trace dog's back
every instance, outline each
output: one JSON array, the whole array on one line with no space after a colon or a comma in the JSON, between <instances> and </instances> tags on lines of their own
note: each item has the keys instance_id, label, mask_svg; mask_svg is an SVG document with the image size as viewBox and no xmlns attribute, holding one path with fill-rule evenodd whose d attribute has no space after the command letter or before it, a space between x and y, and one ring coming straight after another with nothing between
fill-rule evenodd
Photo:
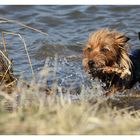
<instances>
[{"instance_id":1,"label":"dog's back","mask_svg":"<svg viewBox=\"0 0 140 140\"><path fill-rule=\"evenodd\" d=\"M132 52L130 56L130 60L131 59L133 66L132 64L133 72L133 77L131 82L129 86L131 88L136 82L140 82L140 49L137 49L133 51Z\"/></svg>"}]
</instances>

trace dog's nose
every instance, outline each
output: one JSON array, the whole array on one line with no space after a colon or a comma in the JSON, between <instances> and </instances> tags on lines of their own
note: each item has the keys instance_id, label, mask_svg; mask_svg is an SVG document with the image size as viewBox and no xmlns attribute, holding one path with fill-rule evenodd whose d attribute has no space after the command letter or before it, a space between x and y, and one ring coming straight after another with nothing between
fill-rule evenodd
<instances>
[{"instance_id":1,"label":"dog's nose","mask_svg":"<svg viewBox=\"0 0 140 140\"><path fill-rule=\"evenodd\" d=\"M89 66L92 66L96 63L92 60L90 60L88 63Z\"/></svg>"}]
</instances>

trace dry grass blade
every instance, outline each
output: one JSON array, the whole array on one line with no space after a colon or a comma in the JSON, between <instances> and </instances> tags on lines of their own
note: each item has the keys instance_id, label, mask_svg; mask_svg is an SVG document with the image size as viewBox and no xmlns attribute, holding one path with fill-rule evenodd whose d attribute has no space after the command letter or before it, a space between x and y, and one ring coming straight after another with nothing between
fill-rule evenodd
<instances>
[{"instance_id":1,"label":"dry grass blade","mask_svg":"<svg viewBox=\"0 0 140 140\"><path fill-rule=\"evenodd\" d=\"M6 42L3 31L2 34L2 41L4 49L6 56L8 56L6 48Z\"/></svg>"},{"instance_id":2,"label":"dry grass blade","mask_svg":"<svg viewBox=\"0 0 140 140\"><path fill-rule=\"evenodd\" d=\"M7 88L10 87L14 86L17 80L13 75L12 70L12 63L10 59L8 57L8 53L6 47L6 41L4 35L4 33L2 33L2 39L4 50L4 52L0 50L0 57L1 57L0 61L0 65L1 71L0 69L1 75L0 73L0 78L1 82L0 80L0 85L2 85Z\"/></svg>"},{"instance_id":3,"label":"dry grass blade","mask_svg":"<svg viewBox=\"0 0 140 140\"><path fill-rule=\"evenodd\" d=\"M11 65L9 65L3 76L1 80L1 84L3 84L5 78L9 71L10 71Z\"/></svg>"},{"instance_id":4,"label":"dry grass blade","mask_svg":"<svg viewBox=\"0 0 140 140\"><path fill-rule=\"evenodd\" d=\"M10 95L6 94L4 94L6 93L1 91L0 94L0 96L5 97L3 98L10 101L14 101L14 100Z\"/></svg>"},{"instance_id":5,"label":"dry grass blade","mask_svg":"<svg viewBox=\"0 0 140 140\"><path fill-rule=\"evenodd\" d=\"M14 76L15 79L11 82L5 85L6 89L7 88L13 85L17 82L17 80Z\"/></svg>"},{"instance_id":6,"label":"dry grass blade","mask_svg":"<svg viewBox=\"0 0 140 140\"><path fill-rule=\"evenodd\" d=\"M2 34L14 35L19 37L22 42L23 42L24 46L24 48L26 52L28 59L31 70L33 78L34 78L34 73L31 60L28 52L27 46L23 37L19 34L18 34L11 32L2 32ZM4 44L4 48L7 53L6 47ZM6 42L4 41L3 41L4 43ZM4 36L5 35L3 35L3 36Z\"/></svg>"},{"instance_id":7,"label":"dry grass blade","mask_svg":"<svg viewBox=\"0 0 140 140\"><path fill-rule=\"evenodd\" d=\"M11 70L11 65L12 63L11 62L5 54L0 50L1 56L0 63L1 69L1 73L0 77L1 81L0 85L1 85L6 81L4 80L9 81L8 83L12 81L13 81L14 78L10 72Z\"/></svg>"},{"instance_id":8,"label":"dry grass blade","mask_svg":"<svg viewBox=\"0 0 140 140\"><path fill-rule=\"evenodd\" d=\"M0 17L0 19L7 21L7 22L17 24L21 26L32 30L40 33L44 35L49 35L47 33L37 29L30 26L28 26L20 22L15 20L11 20L3 17Z\"/></svg>"},{"instance_id":9,"label":"dry grass blade","mask_svg":"<svg viewBox=\"0 0 140 140\"><path fill-rule=\"evenodd\" d=\"M12 63L11 62L5 54L0 50L0 52L5 59L6 59L10 66Z\"/></svg>"},{"instance_id":10,"label":"dry grass blade","mask_svg":"<svg viewBox=\"0 0 140 140\"><path fill-rule=\"evenodd\" d=\"M33 78L34 78L34 73L31 60L28 52L27 46L23 37L19 34L18 35L23 43L24 45L25 50L27 55L30 66Z\"/></svg>"}]
</instances>

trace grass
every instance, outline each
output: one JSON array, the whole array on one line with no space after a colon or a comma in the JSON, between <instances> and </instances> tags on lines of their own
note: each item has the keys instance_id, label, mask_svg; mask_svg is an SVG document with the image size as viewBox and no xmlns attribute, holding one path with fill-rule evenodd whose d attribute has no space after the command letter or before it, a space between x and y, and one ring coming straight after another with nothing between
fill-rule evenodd
<instances>
[{"instance_id":1,"label":"grass","mask_svg":"<svg viewBox=\"0 0 140 140\"><path fill-rule=\"evenodd\" d=\"M57 83L54 83L50 91L46 91L42 82L48 80L46 79L49 74L49 68L44 67L44 68L39 74L40 80L36 81L35 79L28 83L19 80L17 87L12 94L7 94L1 91L0 94L0 134L87 134L85 135L94 134L140 134L140 111L132 109L130 106L120 107L111 104L113 103L105 98L98 96L101 92L101 88L94 85L92 89L88 89L83 86L81 89L81 94L77 96L77 100L72 100L69 90L64 94L62 92L62 88L57 85ZM50 71L52 72L52 68Z\"/></svg>"}]
</instances>

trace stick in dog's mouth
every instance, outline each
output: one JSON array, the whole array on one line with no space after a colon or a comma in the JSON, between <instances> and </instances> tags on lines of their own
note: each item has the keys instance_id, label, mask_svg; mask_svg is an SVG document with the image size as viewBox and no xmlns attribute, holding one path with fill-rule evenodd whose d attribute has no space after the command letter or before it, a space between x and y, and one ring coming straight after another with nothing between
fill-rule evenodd
<instances>
[{"instance_id":1,"label":"stick in dog's mouth","mask_svg":"<svg viewBox=\"0 0 140 140\"><path fill-rule=\"evenodd\" d=\"M106 74L104 73L109 74L114 74L118 75L121 79L128 78L126 77L131 76L131 72L127 69L125 69L114 67L110 67L106 66L106 67L99 68L95 68L94 66L94 68L90 68L88 73L92 75L93 79L96 77L100 77L101 75L102 74Z\"/></svg>"}]
</instances>

